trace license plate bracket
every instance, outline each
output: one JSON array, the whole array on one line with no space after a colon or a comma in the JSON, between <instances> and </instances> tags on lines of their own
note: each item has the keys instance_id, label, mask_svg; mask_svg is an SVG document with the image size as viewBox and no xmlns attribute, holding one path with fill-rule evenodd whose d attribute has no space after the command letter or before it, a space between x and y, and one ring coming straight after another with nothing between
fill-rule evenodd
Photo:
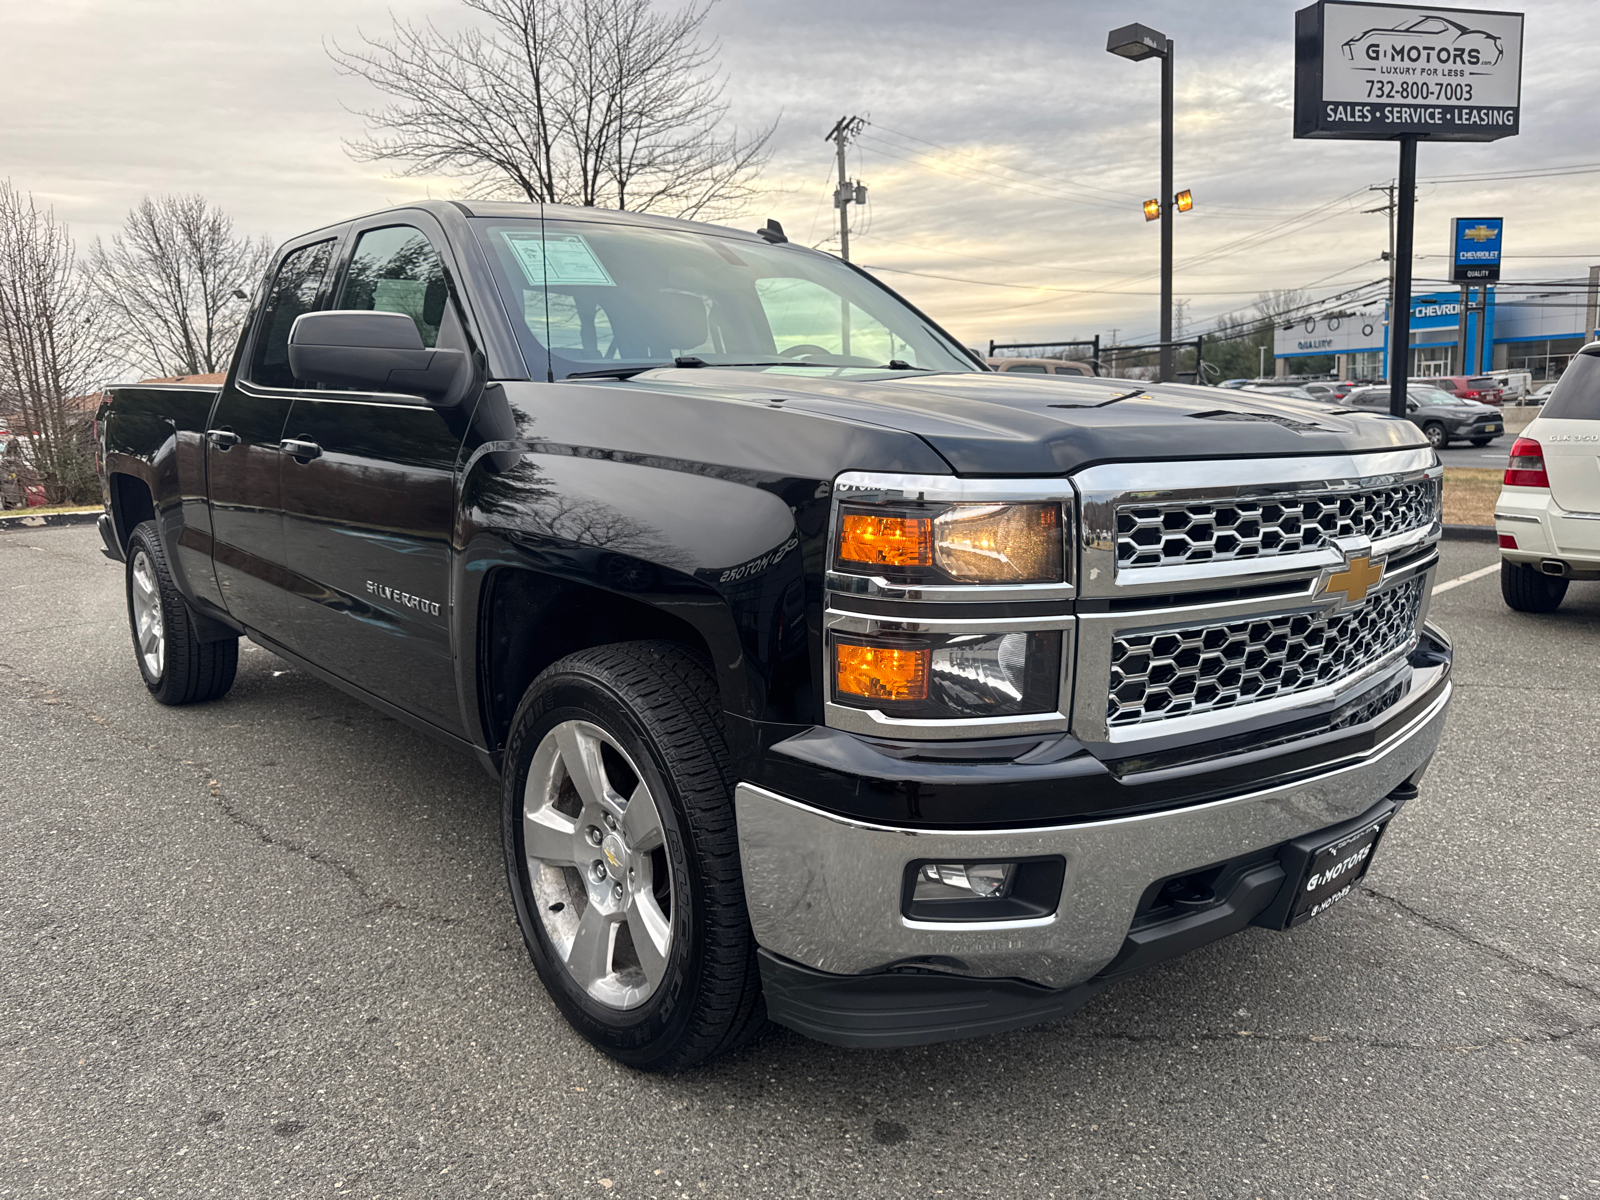
<instances>
[{"instance_id":1,"label":"license plate bracket","mask_svg":"<svg viewBox=\"0 0 1600 1200\"><path fill-rule=\"evenodd\" d=\"M1353 833L1349 833L1315 848L1298 883L1295 900L1285 926L1292 928L1326 911L1348 897L1367 872L1379 842L1390 820L1391 813Z\"/></svg>"},{"instance_id":2,"label":"license plate bracket","mask_svg":"<svg viewBox=\"0 0 1600 1200\"><path fill-rule=\"evenodd\" d=\"M1357 818L1304 835L1280 847L1278 860L1285 873L1285 882L1274 900L1254 919L1256 925L1283 931L1295 927L1347 899L1366 872L1387 826L1410 796L1400 796L1397 790ZM1339 866L1354 854L1356 861ZM1331 903L1323 903L1337 893L1339 897Z\"/></svg>"}]
</instances>

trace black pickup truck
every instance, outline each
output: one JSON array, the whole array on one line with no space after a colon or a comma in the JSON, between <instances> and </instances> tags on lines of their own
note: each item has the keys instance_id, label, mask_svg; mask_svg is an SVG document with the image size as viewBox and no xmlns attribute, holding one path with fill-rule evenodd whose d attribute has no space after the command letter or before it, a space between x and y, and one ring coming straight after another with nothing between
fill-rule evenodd
<instances>
[{"instance_id":1,"label":"black pickup truck","mask_svg":"<svg viewBox=\"0 0 1600 1200\"><path fill-rule=\"evenodd\" d=\"M902 1046L1011 1028L1068 1013L1116 978L1251 925L1288 930L1348 895L1435 753L1450 695L1450 645L1426 619L1440 533L1440 466L1413 424L1336 407L1204 388L992 373L926 316L864 273L782 236L588 209L438 202L385 211L294 238L277 253L222 387L118 386L101 411L106 553L124 563L135 656L146 687L166 705L220 699L234 680L240 635L477 759L503 783L505 854L514 909L542 983L583 1036L623 1062L665 1071L729 1050L770 1019L835 1045Z\"/></svg>"}]
</instances>

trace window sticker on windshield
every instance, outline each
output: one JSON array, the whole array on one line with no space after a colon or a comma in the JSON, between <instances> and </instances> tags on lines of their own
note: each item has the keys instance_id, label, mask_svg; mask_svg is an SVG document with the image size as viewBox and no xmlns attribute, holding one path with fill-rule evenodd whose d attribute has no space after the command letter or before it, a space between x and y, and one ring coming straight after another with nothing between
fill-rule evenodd
<instances>
[{"instance_id":1,"label":"window sticker on windshield","mask_svg":"<svg viewBox=\"0 0 1600 1200\"><path fill-rule=\"evenodd\" d=\"M529 282L535 286L566 285L614 286L614 281L582 236L574 234L546 236L531 232L501 231L501 236L516 256Z\"/></svg>"}]
</instances>

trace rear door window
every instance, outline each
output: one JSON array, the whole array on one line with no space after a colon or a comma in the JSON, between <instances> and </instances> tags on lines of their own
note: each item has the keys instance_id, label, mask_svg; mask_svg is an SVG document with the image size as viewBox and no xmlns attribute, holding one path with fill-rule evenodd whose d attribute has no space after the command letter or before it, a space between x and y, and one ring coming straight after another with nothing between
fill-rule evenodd
<instances>
[{"instance_id":1,"label":"rear door window","mask_svg":"<svg viewBox=\"0 0 1600 1200\"><path fill-rule=\"evenodd\" d=\"M1047 374L1047 370L1044 366L1035 364L1025 364L1023 365L1009 365L1002 369L1007 373Z\"/></svg>"},{"instance_id":2,"label":"rear door window","mask_svg":"<svg viewBox=\"0 0 1600 1200\"><path fill-rule=\"evenodd\" d=\"M299 248L289 253L280 264L268 292L252 357L248 377L255 384L268 387L291 388L298 386L289 367L287 348L290 330L297 316L314 310L331 257L334 241L328 240Z\"/></svg>"},{"instance_id":3,"label":"rear door window","mask_svg":"<svg viewBox=\"0 0 1600 1200\"><path fill-rule=\"evenodd\" d=\"M1600 354L1581 353L1573 357L1540 414L1541 418L1589 420L1600 420Z\"/></svg>"}]
</instances>

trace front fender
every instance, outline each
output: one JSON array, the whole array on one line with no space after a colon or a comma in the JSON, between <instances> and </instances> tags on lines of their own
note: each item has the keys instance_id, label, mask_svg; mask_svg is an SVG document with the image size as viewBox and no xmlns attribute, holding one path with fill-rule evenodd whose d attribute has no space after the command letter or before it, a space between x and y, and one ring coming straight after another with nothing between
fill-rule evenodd
<instances>
[{"instance_id":1,"label":"front fender","mask_svg":"<svg viewBox=\"0 0 1600 1200\"><path fill-rule=\"evenodd\" d=\"M805 721L814 707L813 657L808 652L805 546L823 530L827 491L818 481L689 468L689 464L642 463L603 453L543 450L491 443L476 452L464 471L454 593L455 645L479 646L485 585L494 571L507 567L534 572L554 591L572 583L647 605L694 628L712 655L725 710L753 719ZM471 654L461 654L457 666L465 716L482 711L482 674ZM616 640L641 636L619 627Z\"/></svg>"}]
</instances>

